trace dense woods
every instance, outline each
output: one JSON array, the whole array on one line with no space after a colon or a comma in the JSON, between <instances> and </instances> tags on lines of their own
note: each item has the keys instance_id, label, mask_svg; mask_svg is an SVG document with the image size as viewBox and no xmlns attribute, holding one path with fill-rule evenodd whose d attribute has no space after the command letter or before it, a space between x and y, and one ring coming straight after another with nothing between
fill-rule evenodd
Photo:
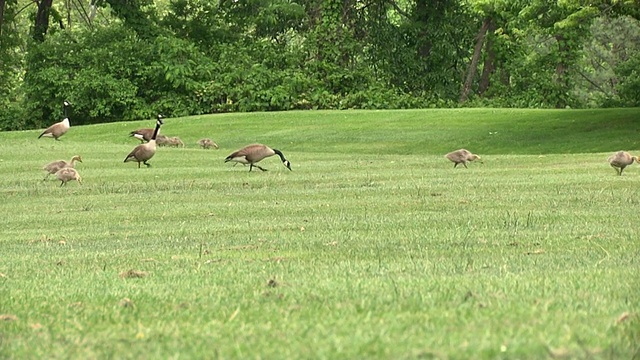
<instances>
[{"instance_id":1,"label":"dense woods","mask_svg":"<svg viewBox=\"0 0 640 360\"><path fill-rule=\"evenodd\" d=\"M168 117L221 112L271 111L298 109L375 109L480 106L543 108L567 108L640 106L640 3L634 0L559 1L539 0L299 0L163 0L0 0L0 130L36 128L60 119L63 99L71 101L74 124L84 124L150 118L161 112Z\"/></svg>"}]
</instances>

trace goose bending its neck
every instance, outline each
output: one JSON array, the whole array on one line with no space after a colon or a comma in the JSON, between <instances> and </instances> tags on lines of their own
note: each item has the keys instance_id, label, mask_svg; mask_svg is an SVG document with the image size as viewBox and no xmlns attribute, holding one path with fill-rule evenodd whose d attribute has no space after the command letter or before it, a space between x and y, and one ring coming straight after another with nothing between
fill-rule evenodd
<instances>
[{"instance_id":1,"label":"goose bending its neck","mask_svg":"<svg viewBox=\"0 0 640 360\"><path fill-rule=\"evenodd\" d=\"M148 167L152 165L146 162L151 159L155 155L156 149L156 139L161 126L163 123L162 118L163 120L163 115L158 115L155 128L151 140L147 143L141 144L135 147L127 156L124 161L125 163L131 161L137 161L139 169L141 163L145 164Z\"/></svg>"},{"instance_id":2,"label":"goose bending its neck","mask_svg":"<svg viewBox=\"0 0 640 360\"><path fill-rule=\"evenodd\" d=\"M250 165L249 171L251 171L253 167L255 167L263 171L267 171L266 169L256 164L264 159L275 155L279 156L284 166L291 170L290 162L286 159L281 151L277 149L273 149L263 144L252 144L234 152L225 158L225 163L230 161Z\"/></svg>"}]
</instances>

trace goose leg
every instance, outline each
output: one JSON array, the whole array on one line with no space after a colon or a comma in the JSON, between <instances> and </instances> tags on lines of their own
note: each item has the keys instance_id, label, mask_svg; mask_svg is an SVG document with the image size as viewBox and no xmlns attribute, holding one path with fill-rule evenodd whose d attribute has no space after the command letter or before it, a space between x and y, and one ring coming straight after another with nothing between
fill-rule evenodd
<instances>
[{"instance_id":1,"label":"goose leg","mask_svg":"<svg viewBox=\"0 0 640 360\"><path fill-rule=\"evenodd\" d=\"M151 167L151 164L150 164L145 161L144 160L144 164L148 167Z\"/></svg>"},{"instance_id":2,"label":"goose leg","mask_svg":"<svg viewBox=\"0 0 640 360\"><path fill-rule=\"evenodd\" d=\"M468 168L466 164L466 162L461 163L463 164L465 168Z\"/></svg>"},{"instance_id":3,"label":"goose leg","mask_svg":"<svg viewBox=\"0 0 640 360\"><path fill-rule=\"evenodd\" d=\"M268 171L268 170L257 165L252 165L255 167L256 167L262 171Z\"/></svg>"}]
</instances>

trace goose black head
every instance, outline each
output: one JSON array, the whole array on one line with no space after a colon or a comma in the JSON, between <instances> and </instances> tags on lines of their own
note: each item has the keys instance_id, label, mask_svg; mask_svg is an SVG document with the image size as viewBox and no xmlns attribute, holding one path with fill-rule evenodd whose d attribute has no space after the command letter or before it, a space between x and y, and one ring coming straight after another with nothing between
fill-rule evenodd
<instances>
[{"instance_id":1,"label":"goose black head","mask_svg":"<svg viewBox=\"0 0 640 360\"><path fill-rule=\"evenodd\" d=\"M162 120L164 119L163 115L159 114L157 116L157 125L162 125L164 124Z\"/></svg>"},{"instance_id":2,"label":"goose black head","mask_svg":"<svg viewBox=\"0 0 640 360\"><path fill-rule=\"evenodd\" d=\"M291 171L292 171L290 162L288 160L284 160L286 161L283 161L283 164Z\"/></svg>"}]
</instances>

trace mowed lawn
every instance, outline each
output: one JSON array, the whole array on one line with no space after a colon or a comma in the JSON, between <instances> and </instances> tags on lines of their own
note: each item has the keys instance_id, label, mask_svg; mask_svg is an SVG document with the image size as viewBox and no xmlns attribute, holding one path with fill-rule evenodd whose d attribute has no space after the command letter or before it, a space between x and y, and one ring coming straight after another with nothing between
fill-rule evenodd
<instances>
[{"instance_id":1,"label":"mowed lawn","mask_svg":"<svg viewBox=\"0 0 640 360\"><path fill-rule=\"evenodd\" d=\"M582 358L627 359L640 357L640 166L634 163L619 177L606 160L617 149L640 155L640 118L638 109L586 110L519 110L467 109L449 110L306 112L233 114L167 119L161 133L182 138L187 148L159 148L148 169L121 162L138 141L127 136L132 129L153 126L155 120L73 127L60 141L36 139L40 131L0 132L0 219L0 358L91 358L174 359L194 358L335 359L497 359ZM276 156L261 162L267 173L223 162L232 151L256 141L280 149L293 165L289 172ZM77 165L84 185L73 182L63 187L52 177L44 182L43 164L70 157L81 154L83 162ZM485 162L454 169L443 155L462 146L481 155ZM208 136L220 144L220 150L200 150L195 142Z\"/></svg>"}]
</instances>

